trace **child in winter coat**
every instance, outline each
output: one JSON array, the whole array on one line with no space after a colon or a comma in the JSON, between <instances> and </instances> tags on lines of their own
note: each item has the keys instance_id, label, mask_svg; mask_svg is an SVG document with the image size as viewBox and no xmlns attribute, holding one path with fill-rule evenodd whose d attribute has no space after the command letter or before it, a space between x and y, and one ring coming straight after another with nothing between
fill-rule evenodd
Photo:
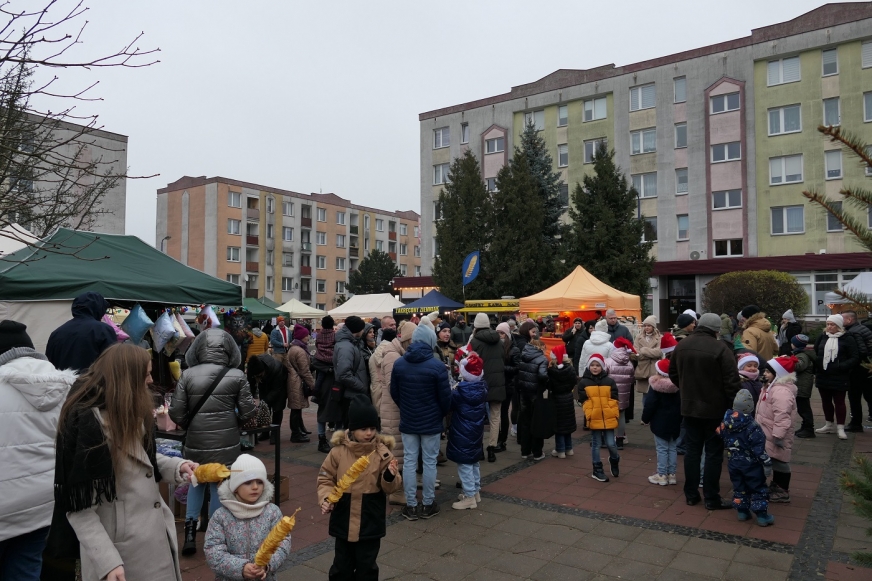
<instances>
[{"instance_id":1,"label":"child in winter coat","mask_svg":"<svg viewBox=\"0 0 872 581\"><path fill-rule=\"evenodd\" d=\"M576 373L563 345L557 345L551 351L548 371L548 386L554 414L555 448L550 455L561 459L573 455L572 434L577 429L573 391L576 384Z\"/></svg>"},{"instance_id":2,"label":"child in winter coat","mask_svg":"<svg viewBox=\"0 0 872 581\"><path fill-rule=\"evenodd\" d=\"M802 420L801 428L793 434L799 438L815 438L813 414L810 401L815 380L814 372L817 355L813 345L808 345L808 337L803 334L796 334L790 340L793 355L797 357L797 362L795 367L797 392L796 403L798 413Z\"/></svg>"},{"instance_id":3,"label":"child in winter coat","mask_svg":"<svg viewBox=\"0 0 872 581\"><path fill-rule=\"evenodd\" d=\"M783 503L790 503L789 489L791 474L790 465L792 445L794 440L793 425L793 415L796 410L796 376L794 372L798 359L794 356L779 356L767 362L769 367L764 373L770 375L768 384L761 393L756 412L756 419L766 435L766 452L772 459L772 481L770 487L770 502Z\"/></svg>"},{"instance_id":4,"label":"child in winter coat","mask_svg":"<svg viewBox=\"0 0 872 581\"><path fill-rule=\"evenodd\" d=\"M661 359L655 366L657 374L649 378L649 392L645 398L641 422L649 425L654 436L657 455L657 473L648 477L649 482L662 486L677 484L677 439L680 433L681 421L681 401L678 389L669 378L669 360Z\"/></svg>"},{"instance_id":5,"label":"child in winter coat","mask_svg":"<svg viewBox=\"0 0 872 581\"><path fill-rule=\"evenodd\" d=\"M254 558L261 544L273 527L283 516L279 507L272 502L274 486L267 478L267 472L262 460L247 454L241 454L231 466L232 474L218 488L218 494L223 506L216 511L209 521L204 546L206 561L218 581L252 579L272 581L276 580L276 571L280 568L292 548L290 535L282 542L266 567L254 565Z\"/></svg>"},{"instance_id":6,"label":"child in winter coat","mask_svg":"<svg viewBox=\"0 0 872 581\"><path fill-rule=\"evenodd\" d=\"M732 409L727 410L717 432L723 440L728 457L728 469L734 492L733 504L737 511L738 520L745 521L751 517L751 510L756 514L758 526L768 526L774 523L774 517L768 513L769 489L766 485L766 481L772 471L772 463L766 452L766 438L760 426L754 420L752 416L754 409L752 396L748 390L741 389L735 397Z\"/></svg>"},{"instance_id":7,"label":"child in winter coat","mask_svg":"<svg viewBox=\"0 0 872 581\"><path fill-rule=\"evenodd\" d=\"M487 421L487 406L488 386L484 380L483 361L477 353L472 351L460 363L460 374L461 380L451 394L450 410L452 415L446 450L447 459L458 463L458 476L461 482L463 491L452 505L456 510L474 509L481 500L480 494L481 482L480 471L484 426Z\"/></svg>"},{"instance_id":8,"label":"child in winter coat","mask_svg":"<svg viewBox=\"0 0 872 581\"><path fill-rule=\"evenodd\" d=\"M583 405L586 421L592 432L592 444L591 448L593 467L592 478L604 483L609 480L604 472L600 454L600 444L604 441L609 450L610 471L614 477L618 477L620 456L615 443L615 430L618 425L619 412L618 389L614 380L608 376L603 356L593 352L588 361L588 366L578 383L579 400Z\"/></svg>"},{"instance_id":9,"label":"child in winter coat","mask_svg":"<svg viewBox=\"0 0 872 581\"><path fill-rule=\"evenodd\" d=\"M609 377L613 379L618 386L620 415L616 436L617 449L621 450L626 442L625 423L625 415L630 403L630 399L633 395L633 387L635 380L635 370L630 360L630 353L637 354L631 342L623 337L619 337L615 340L613 348L605 362Z\"/></svg>"},{"instance_id":10,"label":"child in winter coat","mask_svg":"<svg viewBox=\"0 0 872 581\"><path fill-rule=\"evenodd\" d=\"M395 442L393 437L379 434L380 420L377 412L365 395L357 395L350 402L348 414L348 430L335 432L332 438L333 447L320 468L317 493L322 514L330 513L329 534L335 538L335 557L328 574L331 579L378 579L377 559L381 539L386 533L385 515L387 506L386 495L402 489L402 480L396 461L391 452ZM336 484L359 458L369 455L370 463L334 505L327 500Z\"/></svg>"},{"instance_id":11,"label":"child in winter coat","mask_svg":"<svg viewBox=\"0 0 872 581\"><path fill-rule=\"evenodd\" d=\"M755 408L757 405L763 385L760 379L759 360L757 356L752 353L746 352L738 355L738 371L741 381L741 389L746 389L751 393Z\"/></svg>"}]
</instances>

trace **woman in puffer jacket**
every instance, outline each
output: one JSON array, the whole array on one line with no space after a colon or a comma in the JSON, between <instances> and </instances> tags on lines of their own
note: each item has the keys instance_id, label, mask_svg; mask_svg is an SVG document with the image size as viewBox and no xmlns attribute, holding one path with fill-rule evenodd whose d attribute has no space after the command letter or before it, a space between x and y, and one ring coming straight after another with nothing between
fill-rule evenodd
<instances>
[{"instance_id":1,"label":"woman in puffer jacket","mask_svg":"<svg viewBox=\"0 0 872 581\"><path fill-rule=\"evenodd\" d=\"M526 459L531 458L538 461L545 457L543 452L544 440L540 438L534 438L531 433L533 414L533 409L547 386L547 360L544 354L544 346L539 340L531 341L531 327L525 322L521 327L521 333L529 342L524 345L516 379L516 387L520 393L520 402L518 422L518 437L521 448L522 457Z\"/></svg>"},{"instance_id":2,"label":"woman in puffer jacket","mask_svg":"<svg viewBox=\"0 0 872 581\"><path fill-rule=\"evenodd\" d=\"M625 429L626 423L626 411L630 404L630 400L633 396L633 389L635 378L635 371L630 360L630 352L636 353L633 345L626 338L620 337L614 341L614 347L605 362L608 375L617 383L619 394L619 407L620 411L618 428L616 432L616 443L619 450L623 449L623 445L627 442Z\"/></svg>"},{"instance_id":3,"label":"woman in puffer jacket","mask_svg":"<svg viewBox=\"0 0 872 581\"><path fill-rule=\"evenodd\" d=\"M577 429L573 391L577 382L577 375L563 345L552 348L548 370L548 388L550 392L554 414L555 449L550 454L555 457L562 458L573 455L572 435Z\"/></svg>"},{"instance_id":4,"label":"woman in puffer jacket","mask_svg":"<svg viewBox=\"0 0 872 581\"><path fill-rule=\"evenodd\" d=\"M402 440L399 429L400 421L400 412L390 393L391 378L394 365L405 353L410 344L414 330L418 327L414 324L405 321L399 326L403 336L394 337L388 343L384 338L379 347L382 351L380 359L376 364L376 369L379 376L379 383L384 387L381 391L378 403L374 404L379 413L382 428L380 433L393 437L395 441L392 451L394 456L397 460L399 469L402 470L404 453ZM406 503L404 491L401 489L389 495L388 500L390 504L401 505Z\"/></svg>"},{"instance_id":5,"label":"woman in puffer jacket","mask_svg":"<svg viewBox=\"0 0 872 581\"><path fill-rule=\"evenodd\" d=\"M604 359L608 358L613 348L610 336L608 332L608 325L607 320L603 319L596 323L595 328L590 337L584 344L579 360L578 368L579 376L586 370L589 358L592 354L597 353L601 355Z\"/></svg>"}]
</instances>

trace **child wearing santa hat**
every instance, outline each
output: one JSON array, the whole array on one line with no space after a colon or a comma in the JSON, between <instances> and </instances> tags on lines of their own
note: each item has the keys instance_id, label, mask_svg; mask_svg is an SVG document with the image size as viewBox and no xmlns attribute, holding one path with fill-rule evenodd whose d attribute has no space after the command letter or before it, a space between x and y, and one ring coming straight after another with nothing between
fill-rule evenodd
<instances>
[{"instance_id":1,"label":"child wearing santa hat","mask_svg":"<svg viewBox=\"0 0 872 581\"><path fill-rule=\"evenodd\" d=\"M616 445L614 432L618 425L619 414L618 389L614 380L608 376L603 356L598 353L593 353L588 360L587 367L578 383L578 399L582 402L586 420L592 432L592 444L591 448L593 468L592 478L601 482L609 481L603 469L600 453L600 444L605 443L608 448L611 475L619 477L619 464L620 456Z\"/></svg>"},{"instance_id":2,"label":"child wearing santa hat","mask_svg":"<svg viewBox=\"0 0 872 581\"><path fill-rule=\"evenodd\" d=\"M458 464L458 476L461 482L463 491L458 497L458 501L452 504L452 508L460 510L477 508L477 503L481 501L480 493L481 483L480 471L484 426L487 421L487 407L488 387L484 379L482 358L473 350L459 362L459 372L461 380L451 394L450 410L452 415L446 450L447 458Z\"/></svg>"},{"instance_id":3,"label":"child wearing santa hat","mask_svg":"<svg viewBox=\"0 0 872 581\"><path fill-rule=\"evenodd\" d=\"M793 416L796 411L796 397L797 393L795 369L798 360L795 355L777 357L770 359L764 373L769 382L762 390L757 404L756 419L766 435L766 452L772 460L772 481L770 487L770 502L783 503L790 503L789 489L791 474L790 465L792 445L794 440L793 423Z\"/></svg>"},{"instance_id":4,"label":"child wearing santa hat","mask_svg":"<svg viewBox=\"0 0 872 581\"><path fill-rule=\"evenodd\" d=\"M649 377L649 391L643 402L643 411L641 420L644 425L649 425L654 436L657 458L657 473L647 477L650 483L662 486L677 484L677 439L680 433L681 421L681 402L678 388L669 378L669 360L661 359L655 364L656 375Z\"/></svg>"}]
</instances>

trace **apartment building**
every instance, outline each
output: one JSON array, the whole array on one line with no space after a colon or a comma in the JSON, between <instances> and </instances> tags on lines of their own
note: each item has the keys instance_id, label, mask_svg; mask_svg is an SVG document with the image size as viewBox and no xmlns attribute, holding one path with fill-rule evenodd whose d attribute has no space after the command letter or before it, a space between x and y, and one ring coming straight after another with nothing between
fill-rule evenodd
<instances>
[{"instance_id":1,"label":"apartment building","mask_svg":"<svg viewBox=\"0 0 872 581\"><path fill-rule=\"evenodd\" d=\"M334 194L305 194L219 177L185 177L157 191L157 239L166 253L187 265L242 286L247 297L265 296L281 304L293 298L316 308L333 309L348 295L346 285L350 274L371 250L378 249L390 254L403 275L420 273L419 215L412 211L393 212L357 205Z\"/></svg>"},{"instance_id":2,"label":"apartment building","mask_svg":"<svg viewBox=\"0 0 872 581\"><path fill-rule=\"evenodd\" d=\"M568 205L568 190L593 170L592 156L602 141L616 151L616 161L639 191L639 213L646 220L645 239L654 241L655 267L651 281L650 307L663 323L671 323L686 307L701 309L705 285L718 274L738 270L772 268L792 272L810 295L810 317L829 313L822 296L872 266L872 261L836 221L803 198L802 190L824 191L838 200L842 187L872 187L871 174L815 131L819 124L842 125L872 143L872 2L856 2L825 5L789 21L753 30L750 36L625 66L608 65L588 70L559 70L537 81L514 87L507 93L420 114L421 188L423 272L428 275L438 248L435 223L438 197L452 160L468 148L481 160L483 181L493 190L496 176L528 119L539 129L566 184L562 194Z\"/></svg>"}]
</instances>

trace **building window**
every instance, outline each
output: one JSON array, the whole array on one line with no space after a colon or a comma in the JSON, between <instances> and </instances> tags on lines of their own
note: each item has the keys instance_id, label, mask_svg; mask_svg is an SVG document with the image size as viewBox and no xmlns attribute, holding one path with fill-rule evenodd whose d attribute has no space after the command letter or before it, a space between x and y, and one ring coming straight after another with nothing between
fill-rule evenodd
<instances>
[{"instance_id":1,"label":"building window","mask_svg":"<svg viewBox=\"0 0 872 581\"><path fill-rule=\"evenodd\" d=\"M326 245L326 232L322 232L318 231L320 232L316 232L316 245Z\"/></svg>"},{"instance_id":2,"label":"building window","mask_svg":"<svg viewBox=\"0 0 872 581\"><path fill-rule=\"evenodd\" d=\"M346 244L346 236L341 234L337 234L336 239L336 247L339 248L345 248Z\"/></svg>"},{"instance_id":3,"label":"building window","mask_svg":"<svg viewBox=\"0 0 872 581\"><path fill-rule=\"evenodd\" d=\"M228 219L228 224L227 228L228 234L236 235L240 235L240 229L241 221L233 219Z\"/></svg>"},{"instance_id":4,"label":"building window","mask_svg":"<svg viewBox=\"0 0 872 581\"><path fill-rule=\"evenodd\" d=\"M741 156L741 146L740 142L734 142L730 143L711 145L712 155L712 163L740 160Z\"/></svg>"},{"instance_id":5,"label":"building window","mask_svg":"<svg viewBox=\"0 0 872 581\"><path fill-rule=\"evenodd\" d=\"M266 253L266 264L271 267L274 263L274 251L272 250L267 250Z\"/></svg>"},{"instance_id":6,"label":"building window","mask_svg":"<svg viewBox=\"0 0 872 581\"><path fill-rule=\"evenodd\" d=\"M266 291L271 293L274 289L274 280L272 276L266 276Z\"/></svg>"},{"instance_id":7,"label":"building window","mask_svg":"<svg viewBox=\"0 0 872 581\"><path fill-rule=\"evenodd\" d=\"M487 191L490 192L496 192L497 190L496 178L487 178L485 179Z\"/></svg>"},{"instance_id":8,"label":"building window","mask_svg":"<svg viewBox=\"0 0 872 581\"><path fill-rule=\"evenodd\" d=\"M434 221L438 221L443 218L441 204L438 200L433 202L434 216Z\"/></svg>"},{"instance_id":9,"label":"building window","mask_svg":"<svg viewBox=\"0 0 872 581\"><path fill-rule=\"evenodd\" d=\"M676 178L676 194L684 194L688 193L688 168L679 168L675 170Z\"/></svg>"},{"instance_id":10,"label":"building window","mask_svg":"<svg viewBox=\"0 0 872 581\"><path fill-rule=\"evenodd\" d=\"M282 253L282 266L287 267L293 267L293 253Z\"/></svg>"},{"instance_id":11,"label":"building window","mask_svg":"<svg viewBox=\"0 0 872 581\"><path fill-rule=\"evenodd\" d=\"M375 243L375 249L380 252L384 251L384 242L381 240L376 240Z\"/></svg>"},{"instance_id":12,"label":"building window","mask_svg":"<svg viewBox=\"0 0 872 581\"><path fill-rule=\"evenodd\" d=\"M838 74L838 53L836 48L822 51L822 76L828 76Z\"/></svg>"},{"instance_id":13,"label":"building window","mask_svg":"<svg viewBox=\"0 0 872 581\"><path fill-rule=\"evenodd\" d=\"M644 217L643 233L642 242L657 242L657 217Z\"/></svg>"},{"instance_id":14,"label":"building window","mask_svg":"<svg viewBox=\"0 0 872 581\"><path fill-rule=\"evenodd\" d=\"M291 202L282 202L282 212L283 216L294 216L294 204Z\"/></svg>"},{"instance_id":15,"label":"building window","mask_svg":"<svg viewBox=\"0 0 872 581\"><path fill-rule=\"evenodd\" d=\"M503 152L504 150L504 137L496 137L498 138L488 139L485 141L486 149L487 154Z\"/></svg>"},{"instance_id":16,"label":"building window","mask_svg":"<svg viewBox=\"0 0 872 581\"><path fill-rule=\"evenodd\" d=\"M712 193L713 199L713 210L741 208L742 204L742 189L733 189L735 190L715 191Z\"/></svg>"},{"instance_id":17,"label":"building window","mask_svg":"<svg viewBox=\"0 0 872 581\"><path fill-rule=\"evenodd\" d=\"M399 226L399 233L402 237L407 235L407 224L403 223L402 222Z\"/></svg>"},{"instance_id":18,"label":"building window","mask_svg":"<svg viewBox=\"0 0 872 581\"><path fill-rule=\"evenodd\" d=\"M653 128L631 132L631 155L647 153L656 151L656 129L654 128Z\"/></svg>"},{"instance_id":19,"label":"building window","mask_svg":"<svg viewBox=\"0 0 872 581\"><path fill-rule=\"evenodd\" d=\"M421 275L421 267L416 265L415 268L415 275L416 277L420 277Z\"/></svg>"},{"instance_id":20,"label":"building window","mask_svg":"<svg viewBox=\"0 0 872 581\"><path fill-rule=\"evenodd\" d=\"M801 107L797 104L769 110L769 136L798 132L801 132Z\"/></svg>"},{"instance_id":21,"label":"building window","mask_svg":"<svg viewBox=\"0 0 872 581\"><path fill-rule=\"evenodd\" d=\"M346 287L346 282L344 281L336 281L336 292L342 294L346 293L345 285Z\"/></svg>"},{"instance_id":22,"label":"building window","mask_svg":"<svg viewBox=\"0 0 872 581\"><path fill-rule=\"evenodd\" d=\"M241 192L234 192L230 191L228 194L228 207L241 208Z\"/></svg>"},{"instance_id":23,"label":"building window","mask_svg":"<svg viewBox=\"0 0 872 581\"><path fill-rule=\"evenodd\" d=\"M228 274L227 277L227 281L233 284L238 285L240 284L240 275L238 274Z\"/></svg>"},{"instance_id":24,"label":"building window","mask_svg":"<svg viewBox=\"0 0 872 581\"><path fill-rule=\"evenodd\" d=\"M656 104L656 95L655 84L651 83L651 84L630 88L630 111L633 111L650 108L654 108Z\"/></svg>"},{"instance_id":25,"label":"building window","mask_svg":"<svg viewBox=\"0 0 872 581\"><path fill-rule=\"evenodd\" d=\"M772 86L787 83L798 81L801 79L800 70L800 60L799 56L787 58L768 62L767 81L768 86Z\"/></svg>"},{"instance_id":26,"label":"building window","mask_svg":"<svg viewBox=\"0 0 872 581\"><path fill-rule=\"evenodd\" d=\"M536 130L540 131L544 129L544 110L536 111L525 113L525 126L531 123L534 125Z\"/></svg>"},{"instance_id":27,"label":"building window","mask_svg":"<svg viewBox=\"0 0 872 581\"><path fill-rule=\"evenodd\" d=\"M872 41L867 41L862 43L861 51L862 55L861 59L862 61L862 68L867 68L872 67Z\"/></svg>"},{"instance_id":28,"label":"building window","mask_svg":"<svg viewBox=\"0 0 872 581\"><path fill-rule=\"evenodd\" d=\"M282 230L282 240L285 241L289 241L287 242L293 241L293 229L289 227L283 227Z\"/></svg>"},{"instance_id":29,"label":"building window","mask_svg":"<svg viewBox=\"0 0 872 581\"><path fill-rule=\"evenodd\" d=\"M568 153L568 144L561 144L557 146L558 158L558 167L567 167L569 162Z\"/></svg>"},{"instance_id":30,"label":"building window","mask_svg":"<svg viewBox=\"0 0 872 581\"><path fill-rule=\"evenodd\" d=\"M227 246L227 261L234 262L240 262L240 247L235 247Z\"/></svg>"},{"instance_id":31,"label":"building window","mask_svg":"<svg viewBox=\"0 0 872 581\"><path fill-rule=\"evenodd\" d=\"M275 201L273 197L267 197L266 199L267 213L271 214L274 213L275 209Z\"/></svg>"},{"instance_id":32,"label":"building window","mask_svg":"<svg viewBox=\"0 0 872 581\"><path fill-rule=\"evenodd\" d=\"M465 144L469 142L469 128L468 123L461 123L461 144Z\"/></svg>"},{"instance_id":33,"label":"building window","mask_svg":"<svg viewBox=\"0 0 872 581\"><path fill-rule=\"evenodd\" d=\"M268 239L273 239L274 237L274 225L272 224L267 224L266 231L267 240Z\"/></svg>"},{"instance_id":34,"label":"building window","mask_svg":"<svg viewBox=\"0 0 872 581\"><path fill-rule=\"evenodd\" d=\"M433 166L434 173L433 176L433 185L439 185L448 183L449 164L438 164Z\"/></svg>"},{"instance_id":35,"label":"building window","mask_svg":"<svg viewBox=\"0 0 872 581\"><path fill-rule=\"evenodd\" d=\"M376 219L375 222L375 228L377 232L383 232L384 230L384 220L382 219Z\"/></svg>"},{"instance_id":36,"label":"building window","mask_svg":"<svg viewBox=\"0 0 872 581\"><path fill-rule=\"evenodd\" d=\"M326 293L326 280L320 279L316 279L316 283L315 285L316 289L316 293L322 293L320 294Z\"/></svg>"},{"instance_id":37,"label":"building window","mask_svg":"<svg viewBox=\"0 0 872 581\"><path fill-rule=\"evenodd\" d=\"M840 101L838 97L827 99L823 99L823 111L824 125L831 126L836 126L840 125Z\"/></svg>"},{"instance_id":38,"label":"building window","mask_svg":"<svg viewBox=\"0 0 872 581\"><path fill-rule=\"evenodd\" d=\"M839 232L844 230L844 225L838 220L834 214L827 212L827 232ZM840 201L831 202L833 207L836 211L841 212L842 208L842 202Z\"/></svg>"},{"instance_id":39,"label":"building window","mask_svg":"<svg viewBox=\"0 0 872 581\"><path fill-rule=\"evenodd\" d=\"M675 148L687 148L687 123L680 123L675 125Z\"/></svg>"},{"instance_id":40,"label":"building window","mask_svg":"<svg viewBox=\"0 0 872 581\"><path fill-rule=\"evenodd\" d=\"M342 271L346 270L346 259L343 257L337 257L336 260L336 270Z\"/></svg>"},{"instance_id":41,"label":"building window","mask_svg":"<svg viewBox=\"0 0 872 581\"><path fill-rule=\"evenodd\" d=\"M402 242L399 246L399 254L403 256L407 256L407 244L403 243Z\"/></svg>"},{"instance_id":42,"label":"building window","mask_svg":"<svg viewBox=\"0 0 872 581\"><path fill-rule=\"evenodd\" d=\"M826 179L842 179L842 161L841 150L831 150L824 153L825 159Z\"/></svg>"},{"instance_id":43,"label":"building window","mask_svg":"<svg viewBox=\"0 0 872 581\"><path fill-rule=\"evenodd\" d=\"M400 264L399 267L400 275L402 276L406 276L407 274L407 265L405 264Z\"/></svg>"},{"instance_id":44,"label":"building window","mask_svg":"<svg viewBox=\"0 0 872 581\"><path fill-rule=\"evenodd\" d=\"M638 174L632 175L632 183L638 194L642 198L657 197L657 174L655 171L650 173Z\"/></svg>"},{"instance_id":45,"label":"building window","mask_svg":"<svg viewBox=\"0 0 872 581\"><path fill-rule=\"evenodd\" d=\"M394 254L396 253L396 242L390 241L388 243L388 252Z\"/></svg>"},{"instance_id":46,"label":"building window","mask_svg":"<svg viewBox=\"0 0 872 581\"><path fill-rule=\"evenodd\" d=\"M732 240L720 240L714 241L714 251L715 257L722 257L743 256L743 243L742 239L734 239Z\"/></svg>"},{"instance_id":47,"label":"building window","mask_svg":"<svg viewBox=\"0 0 872 581\"><path fill-rule=\"evenodd\" d=\"M293 277L282 277L282 291L292 291L294 287Z\"/></svg>"},{"instance_id":48,"label":"building window","mask_svg":"<svg viewBox=\"0 0 872 581\"><path fill-rule=\"evenodd\" d=\"M770 158L770 185L774 185L803 182L803 159L802 154L795 155Z\"/></svg>"},{"instance_id":49,"label":"building window","mask_svg":"<svg viewBox=\"0 0 872 581\"><path fill-rule=\"evenodd\" d=\"M325 208L318 208L317 211L317 221L320 222L326 222L327 220L327 213Z\"/></svg>"},{"instance_id":50,"label":"building window","mask_svg":"<svg viewBox=\"0 0 872 581\"><path fill-rule=\"evenodd\" d=\"M568 125L568 108L566 105L558 106L558 126L564 126Z\"/></svg>"},{"instance_id":51,"label":"building window","mask_svg":"<svg viewBox=\"0 0 872 581\"><path fill-rule=\"evenodd\" d=\"M710 98L711 104L711 113L714 114L737 110L740 108L740 94L736 92L734 93L714 96Z\"/></svg>"},{"instance_id":52,"label":"building window","mask_svg":"<svg viewBox=\"0 0 872 581\"><path fill-rule=\"evenodd\" d=\"M872 92L865 92L864 95L864 121L868 122L872 121Z\"/></svg>"},{"instance_id":53,"label":"building window","mask_svg":"<svg viewBox=\"0 0 872 581\"><path fill-rule=\"evenodd\" d=\"M420 258L421 254L419 245L415 245L414 248L414 256Z\"/></svg>"},{"instance_id":54,"label":"building window","mask_svg":"<svg viewBox=\"0 0 872 581\"><path fill-rule=\"evenodd\" d=\"M872 166L867 166L865 169L865 175L868 177L872 176ZM866 152L867 156L872 156L872 145L866 147Z\"/></svg>"},{"instance_id":55,"label":"building window","mask_svg":"<svg viewBox=\"0 0 872 581\"><path fill-rule=\"evenodd\" d=\"M594 158L601 145L607 149L607 138L600 138L584 142L584 163L589 164L594 162Z\"/></svg>"},{"instance_id":56,"label":"building window","mask_svg":"<svg viewBox=\"0 0 872 581\"><path fill-rule=\"evenodd\" d=\"M686 102L686 77L679 77L674 79L674 103L679 103Z\"/></svg>"},{"instance_id":57,"label":"building window","mask_svg":"<svg viewBox=\"0 0 872 581\"><path fill-rule=\"evenodd\" d=\"M558 201L560 202L560 206L565 209L569 206L569 185L565 183L560 183L558 191Z\"/></svg>"},{"instance_id":58,"label":"building window","mask_svg":"<svg viewBox=\"0 0 872 581\"><path fill-rule=\"evenodd\" d=\"M584 121L586 122L604 119L607 117L607 97L602 97L600 98L592 99L584 101Z\"/></svg>"},{"instance_id":59,"label":"building window","mask_svg":"<svg viewBox=\"0 0 872 581\"><path fill-rule=\"evenodd\" d=\"M450 135L448 127L442 127L434 130L434 143L433 148L436 149L442 148L450 146Z\"/></svg>"},{"instance_id":60,"label":"building window","mask_svg":"<svg viewBox=\"0 0 872 581\"><path fill-rule=\"evenodd\" d=\"M335 222L339 225L345 225L346 223L346 213L344 212L337 212L336 215L337 222Z\"/></svg>"},{"instance_id":61,"label":"building window","mask_svg":"<svg viewBox=\"0 0 872 581\"><path fill-rule=\"evenodd\" d=\"M775 235L792 234L800 234L805 231L804 224L804 207L800 205L798 206L777 207L771 208L771 234Z\"/></svg>"},{"instance_id":62,"label":"building window","mask_svg":"<svg viewBox=\"0 0 872 581\"><path fill-rule=\"evenodd\" d=\"M316 269L317 269L321 270L326 269L326 257L322 255L318 255L320 256L316 256Z\"/></svg>"},{"instance_id":63,"label":"building window","mask_svg":"<svg viewBox=\"0 0 872 581\"><path fill-rule=\"evenodd\" d=\"M678 232L677 236L677 240L687 240L689 237L689 215L677 215L677 228Z\"/></svg>"}]
</instances>

